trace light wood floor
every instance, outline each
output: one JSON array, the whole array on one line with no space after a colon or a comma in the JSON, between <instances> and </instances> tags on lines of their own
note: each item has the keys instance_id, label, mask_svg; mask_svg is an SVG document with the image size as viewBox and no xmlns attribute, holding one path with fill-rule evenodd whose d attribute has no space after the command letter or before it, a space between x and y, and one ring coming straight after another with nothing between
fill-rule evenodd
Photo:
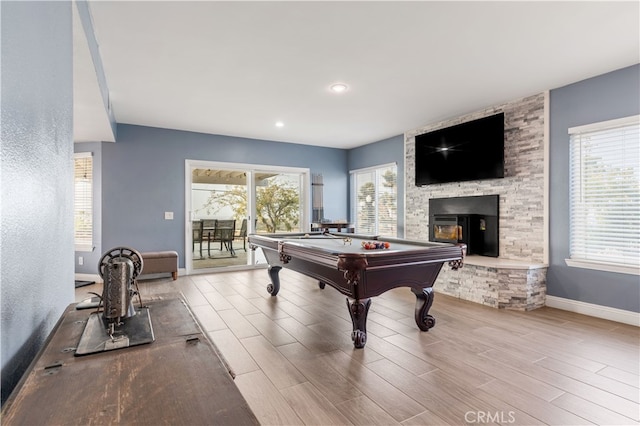
<instances>
[{"instance_id":1,"label":"light wood floor","mask_svg":"<svg viewBox=\"0 0 640 426\"><path fill-rule=\"evenodd\" d=\"M415 298L409 289L395 289L373 299L368 318L368 340L365 349L354 349L350 338L351 324L344 296L330 287L320 290L314 280L288 270L281 270L281 289L278 297L271 297L265 289L269 281L266 269L237 272L140 281L141 295L153 297L178 290L182 292L192 310L235 374L235 382L263 425L367 425L556 424L560 425L607 424L611 425L640 424L639 394L640 330L635 327L548 308L527 313L499 310L437 294L431 312L436 318L436 326L428 332L420 332L413 319ZM81 299L91 287L76 289L77 298Z\"/></svg>"}]
</instances>

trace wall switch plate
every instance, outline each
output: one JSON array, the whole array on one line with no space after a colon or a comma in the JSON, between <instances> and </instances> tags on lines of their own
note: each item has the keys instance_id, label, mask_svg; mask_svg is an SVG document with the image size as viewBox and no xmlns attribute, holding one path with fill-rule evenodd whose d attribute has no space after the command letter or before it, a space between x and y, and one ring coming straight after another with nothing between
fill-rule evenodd
<instances>
[{"instance_id":1,"label":"wall switch plate","mask_svg":"<svg viewBox=\"0 0 640 426\"><path fill-rule=\"evenodd\" d=\"M165 212L164 214L165 216L164 215L165 220L173 220L173 212Z\"/></svg>"}]
</instances>

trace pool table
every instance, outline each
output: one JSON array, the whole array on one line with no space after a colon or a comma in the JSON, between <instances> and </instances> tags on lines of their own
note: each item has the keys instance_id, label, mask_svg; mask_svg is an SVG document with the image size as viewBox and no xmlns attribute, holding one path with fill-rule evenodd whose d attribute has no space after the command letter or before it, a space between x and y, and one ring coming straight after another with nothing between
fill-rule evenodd
<instances>
[{"instance_id":1,"label":"pool table","mask_svg":"<svg viewBox=\"0 0 640 426\"><path fill-rule=\"evenodd\" d=\"M416 296L415 322L422 331L426 331L435 325L435 318L428 313L433 301L433 285L443 265L447 263L454 269L461 268L466 250L465 244L455 244L411 241L402 239L329 232L254 234L247 237L251 249L261 248L269 265L268 272L271 281L266 290L274 297L280 290L279 271L284 267L317 279L321 289L328 285L347 296L347 305L353 324L352 340L356 348L363 348L366 343L366 319L372 298L396 287L409 287ZM365 249L364 244L387 243L385 248Z\"/></svg>"}]
</instances>

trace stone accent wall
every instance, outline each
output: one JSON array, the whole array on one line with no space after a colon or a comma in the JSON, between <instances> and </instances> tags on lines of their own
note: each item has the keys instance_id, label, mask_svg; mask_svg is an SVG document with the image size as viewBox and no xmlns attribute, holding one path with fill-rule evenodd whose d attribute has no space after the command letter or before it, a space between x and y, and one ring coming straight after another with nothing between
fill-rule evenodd
<instances>
[{"instance_id":1,"label":"stone accent wall","mask_svg":"<svg viewBox=\"0 0 640 426\"><path fill-rule=\"evenodd\" d=\"M441 271L434 285L434 290L455 297L500 309L509 309L527 311L544 306L546 294L546 268L516 269L504 269L466 264L461 269L453 271L445 265Z\"/></svg>"},{"instance_id":2,"label":"stone accent wall","mask_svg":"<svg viewBox=\"0 0 640 426\"><path fill-rule=\"evenodd\" d=\"M500 257L534 263L543 263L544 233L543 225L544 203L544 93L528 97L473 113L468 115L419 128L405 133L405 154L406 158L405 175L406 214L405 235L410 235L412 240L428 240L429 198L438 198L500 194L499 228ZM498 113L505 112L505 178L499 179L430 185L421 187L415 186L415 136L420 134Z\"/></svg>"},{"instance_id":3,"label":"stone accent wall","mask_svg":"<svg viewBox=\"0 0 640 426\"><path fill-rule=\"evenodd\" d=\"M466 262L463 268L453 272L445 264L434 286L435 290L452 296L498 308L528 310L544 306L546 291L546 268L539 265L544 263L544 166L545 94L541 93L456 118L425 126L405 133L405 180L406 210L405 233L415 240L428 240L429 212L429 198L439 198L499 194L499 258L519 261L537 266L513 269L476 265ZM440 184L419 187L415 186L415 136L420 134L491 115L504 111L505 117L505 177L500 179Z\"/></svg>"}]
</instances>

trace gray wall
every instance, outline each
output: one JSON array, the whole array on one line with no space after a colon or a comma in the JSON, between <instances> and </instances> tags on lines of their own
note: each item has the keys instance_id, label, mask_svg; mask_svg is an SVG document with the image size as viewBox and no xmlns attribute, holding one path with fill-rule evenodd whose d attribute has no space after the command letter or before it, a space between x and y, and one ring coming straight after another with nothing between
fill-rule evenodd
<instances>
[{"instance_id":1,"label":"gray wall","mask_svg":"<svg viewBox=\"0 0 640 426\"><path fill-rule=\"evenodd\" d=\"M566 266L565 261L569 256L569 142L568 128L586 124L640 114L640 65L636 65L552 90L550 94L550 265L547 277L547 291L549 295L636 312L640 312L640 284L638 275L603 272Z\"/></svg>"},{"instance_id":2,"label":"gray wall","mask_svg":"<svg viewBox=\"0 0 640 426\"><path fill-rule=\"evenodd\" d=\"M102 144L102 252L118 246L129 246L142 252L156 250L176 250L179 254L179 266L184 268L185 181L185 159L310 168L311 172L323 174L325 217L347 217L348 178L346 150L197 133L129 125L117 125L118 142ZM174 212L174 220L164 220L165 211ZM98 272L94 265L93 273Z\"/></svg>"},{"instance_id":3,"label":"gray wall","mask_svg":"<svg viewBox=\"0 0 640 426\"><path fill-rule=\"evenodd\" d=\"M397 211L398 219L397 228L398 232L397 235L400 239L405 236L404 219L405 181L404 177L405 173L404 169L405 165L404 154L404 135L397 136L349 150L347 156L347 165L349 171L386 164L394 162L397 164L397 185L398 189L397 196ZM351 222L356 218L350 218ZM349 197L349 208L351 199Z\"/></svg>"},{"instance_id":4,"label":"gray wall","mask_svg":"<svg viewBox=\"0 0 640 426\"><path fill-rule=\"evenodd\" d=\"M1 25L1 82L2 104L1 131L1 265L0 269L1 293L1 332L2 399L3 403L28 366L68 304L74 301L73 230L73 156L72 19L70 2L17 2L1 1L0 5Z\"/></svg>"}]
</instances>

